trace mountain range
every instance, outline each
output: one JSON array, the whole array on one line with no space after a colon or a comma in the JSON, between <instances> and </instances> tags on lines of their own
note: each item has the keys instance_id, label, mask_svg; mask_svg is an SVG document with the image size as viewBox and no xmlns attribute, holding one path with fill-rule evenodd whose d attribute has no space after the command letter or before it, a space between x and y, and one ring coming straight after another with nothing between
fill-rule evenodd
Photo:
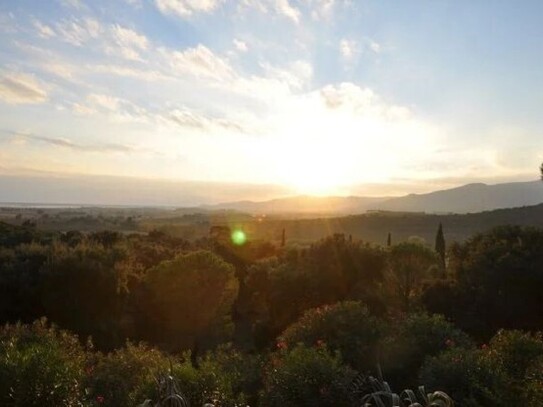
<instances>
[{"instance_id":1,"label":"mountain range","mask_svg":"<svg viewBox=\"0 0 543 407\"><path fill-rule=\"evenodd\" d=\"M374 211L420 212L440 214L449 213L471 213L497 209L536 205L543 202L543 183L539 181L527 181L496 184L490 185L482 183L475 183L453 188L422 194L411 194L400 197L361 197L357 196L339 197L335 196L331 197L299 196L260 201L242 201L200 206L203 210L232 210L255 214L277 214L281 213L302 214L357 214Z\"/></svg>"}]
</instances>

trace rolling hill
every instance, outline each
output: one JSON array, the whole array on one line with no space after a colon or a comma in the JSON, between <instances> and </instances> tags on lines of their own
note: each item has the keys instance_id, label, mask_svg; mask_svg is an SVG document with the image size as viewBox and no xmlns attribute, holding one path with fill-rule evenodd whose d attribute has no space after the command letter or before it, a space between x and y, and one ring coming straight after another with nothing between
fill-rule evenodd
<instances>
[{"instance_id":1,"label":"rolling hill","mask_svg":"<svg viewBox=\"0 0 543 407\"><path fill-rule=\"evenodd\" d=\"M527 182L517 182L489 185L481 183L470 184L450 189L442 190L424 194L412 194L401 197L322 197L300 196L283 198L257 202L253 201L246 201L232 202L214 205L201 206L200 209L211 210L234 210L254 214L276 214L280 213L303 214L319 214L323 215L338 214L358 214L373 210L404 212L449 213L472 213L498 209L536 205L543 202L543 184L539 181L529 181Z\"/></svg>"}]
</instances>

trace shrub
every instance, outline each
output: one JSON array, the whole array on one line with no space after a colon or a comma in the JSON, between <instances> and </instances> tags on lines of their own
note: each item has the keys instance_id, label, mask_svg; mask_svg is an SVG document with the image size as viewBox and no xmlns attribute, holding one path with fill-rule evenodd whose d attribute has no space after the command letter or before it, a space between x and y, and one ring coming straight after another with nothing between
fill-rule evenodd
<instances>
[{"instance_id":1,"label":"shrub","mask_svg":"<svg viewBox=\"0 0 543 407\"><path fill-rule=\"evenodd\" d=\"M83 393L81 384L84 372L85 353L76 336L47 325L46 320L42 319L30 325L6 325L0 331L0 405L7 406L22 406L26 407L35 406L45 407L72 406L80 405L83 397Z\"/></svg>"},{"instance_id":2,"label":"shrub","mask_svg":"<svg viewBox=\"0 0 543 407\"><path fill-rule=\"evenodd\" d=\"M502 388L506 378L503 372L488 359L484 357L483 352L475 349L469 350L455 348L427 360L421 370L420 376L421 382L425 383L429 388L443 390L453 398L459 405L464 407L495 406L508 406L502 399Z\"/></svg>"},{"instance_id":3,"label":"shrub","mask_svg":"<svg viewBox=\"0 0 543 407\"><path fill-rule=\"evenodd\" d=\"M95 355L94 359L87 369L89 375L87 383L89 398L92 403L114 407L132 407L155 395L155 377L160 373L168 372L169 366L169 359L156 350L141 344L136 346L128 342L125 347L106 355L100 354Z\"/></svg>"},{"instance_id":4,"label":"shrub","mask_svg":"<svg viewBox=\"0 0 543 407\"><path fill-rule=\"evenodd\" d=\"M208 352L205 357L199 361L199 369L206 374L211 374L214 378L216 390L220 396L223 405L257 405L257 400L258 390L262 387L261 378L263 366L263 359L261 356L244 354L232 348L230 344L221 346L213 352Z\"/></svg>"},{"instance_id":5,"label":"shrub","mask_svg":"<svg viewBox=\"0 0 543 407\"><path fill-rule=\"evenodd\" d=\"M534 407L541 405L543 397L543 339L541 334L531 334L519 331L510 331L500 330L485 348L484 357L492 363L507 376L503 386L502 395L506 405L520 404Z\"/></svg>"},{"instance_id":6,"label":"shrub","mask_svg":"<svg viewBox=\"0 0 543 407\"><path fill-rule=\"evenodd\" d=\"M382 347L382 365L384 374L394 387L415 387L417 383L417 374L426 357L438 355L442 351L455 347L466 348L472 348L473 344L467 335L458 329L451 323L446 321L442 315L414 314L408 316L393 327L392 333L385 340Z\"/></svg>"},{"instance_id":7,"label":"shrub","mask_svg":"<svg viewBox=\"0 0 543 407\"><path fill-rule=\"evenodd\" d=\"M338 407L350 405L350 398L347 388L354 375L354 371L342 364L339 355L332 355L324 348L309 348L303 345L299 345L290 351L283 351L273 355L266 369L264 380L264 389L261 395L260 405L272 407L272 406L291 407L305 405L315 407L334 406Z\"/></svg>"},{"instance_id":8,"label":"shrub","mask_svg":"<svg viewBox=\"0 0 543 407\"><path fill-rule=\"evenodd\" d=\"M309 347L326 345L327 348L333 351L339 351L344 361L357 370L367 370L374 369L377 363L376 354L378 343L382 339L384 330L382 322L369 314L368 310L361 302L343 302L330 306L325 306L309 310L296 322L288 327L279 338L279 342L291 346L301 343Z\"/></svg>"}]
</instances>

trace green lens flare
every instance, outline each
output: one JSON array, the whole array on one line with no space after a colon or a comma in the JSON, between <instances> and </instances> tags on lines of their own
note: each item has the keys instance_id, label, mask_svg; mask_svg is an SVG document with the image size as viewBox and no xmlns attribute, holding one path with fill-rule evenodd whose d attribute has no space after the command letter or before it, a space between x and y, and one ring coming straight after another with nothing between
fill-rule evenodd
<instances>
[{"instance_id":1,"label":"green lens flare","mask_svg":"<svg viewBox=\"0 0 543 407\"><path fill-rule=\"evenodd\" d=\"M233 243L234 244L239 246L244 245L247 239L246 235L243 231L238 229L239 230L234 230L231 235L231 239Z\"/></svg>"}]
</instances>

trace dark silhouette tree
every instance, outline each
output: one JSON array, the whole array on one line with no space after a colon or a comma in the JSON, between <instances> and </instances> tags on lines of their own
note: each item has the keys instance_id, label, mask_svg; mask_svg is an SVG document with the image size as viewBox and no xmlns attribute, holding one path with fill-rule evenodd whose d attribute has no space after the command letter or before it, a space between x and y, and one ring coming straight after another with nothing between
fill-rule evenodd
<instances>
[{"instance_id":1,"label":"dark silhouette tree","mask_svg":"<svg viewBox=\"0 0 543 407\"><path fill-rule=\"evenodd\" d=\"M540 171L541 179L543 182L543 162L540 166Z\"/></svg>"},{"instance_id":2,"label":"dark silhouette tree","mask_svg":"<svg viewBox=\"0 0 543 407\"><path fill-rule=\"evenodd\" d=\"M286 243L286 235L285 228L282 229L281 243L281 247L284 247Z\"/></svg>"},{"instance_id":3,"label":"dark silhouette tree","mask_svg":"<svg viewBox=\"0 0 543 407\"><path fill-rule=\"evenodd\" d=\"M179 255L172 260L163 261L158 265L148 270L145 280L150 297L147 306L147 312L155 331L165 342L165 347L174 350L186 349L192 347L193 351L203 345L207 345L203 341L209 339L214 340L213 335L222 335L228 328L232 305L238 294L238 282L235 276L234 267L212 252L202 250Z\"/></svg>"},{"instance_id":4,"label":"dark silhouette tree","mask_svg":"<svg viewBox=\"0 0 543 407\"><path fill-rule=\"evenodd\" d=\"M413 302L419 295L423 286L422 282L428 277L430 267L436 264L437 260L435 253L430 249L420 244L408 242L404 242L394 246L391 249L389 259L389 287L394 291L401 310L405 312L409 312Z\"/></svg>"},{"instance_id":5,"label":"dark silhouette tree","mask_svg":"<svg viewBox=\"0 0 543 407\"><path fill-rule=\"evenodd\" d=\"M442 223L439 223L438 231L437 232L435 242L435 250L439 256L440 264L440 265L444 271L445 269L445 260L446 244L445 242L443 230Z\"/></svg>"},{"instance_id":6,"label":"dark silhouette tree","mask_svg":"<svg viewBox=\"0 0 543 407\"><path fill-rule=\"evenodd\" d=\"M391 233L389 231L387 238L387 247L390 247L392 243L391 237Z\"/></svg>"}]
</instances>

